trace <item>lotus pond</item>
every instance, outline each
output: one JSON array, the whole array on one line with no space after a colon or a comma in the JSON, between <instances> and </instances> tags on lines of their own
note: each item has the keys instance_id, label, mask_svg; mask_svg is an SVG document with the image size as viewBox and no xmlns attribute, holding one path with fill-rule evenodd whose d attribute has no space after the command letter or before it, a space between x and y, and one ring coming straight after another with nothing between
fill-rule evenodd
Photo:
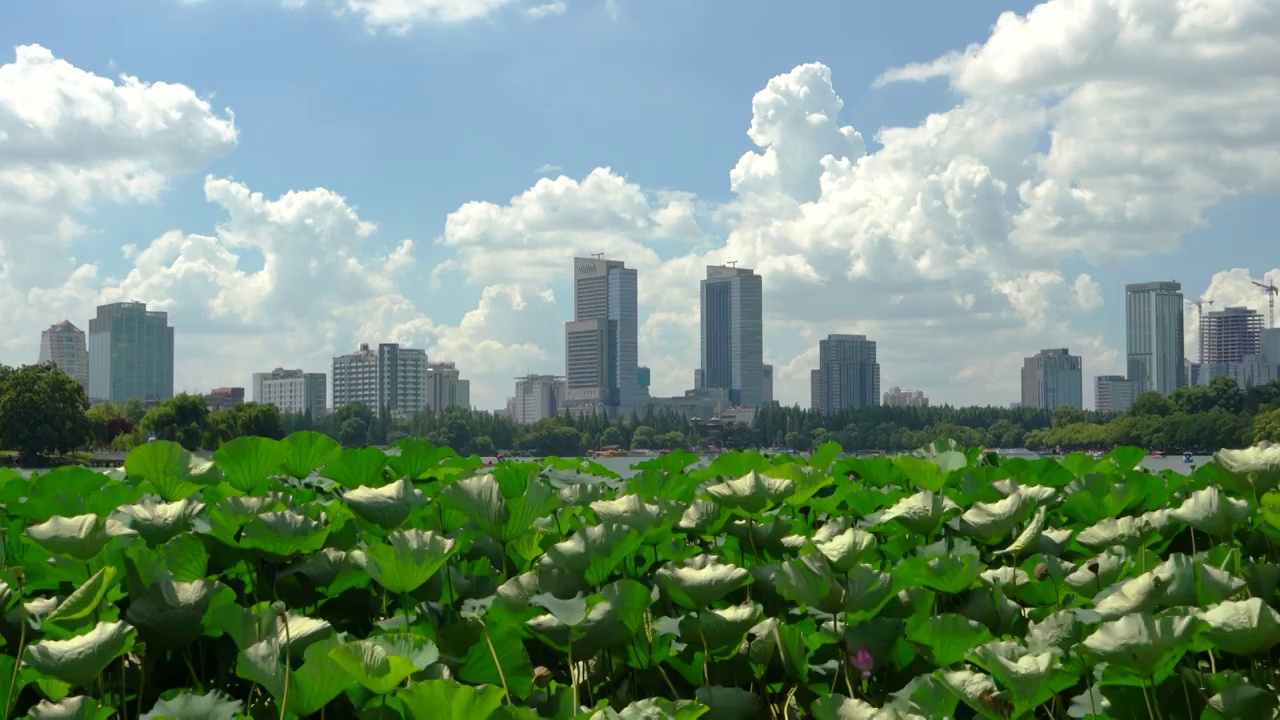
<instances>
[{"instance_id":1,"label":"lotus pond","mask_svg":"<svg viewBox=\"0 0 1280 720\"><path fill-rule=\"evenodd\" d=\"M784 718L1272 718L1277 708L1280 560L1280 447L1225 452L1190 476L1137 471L1143 451L1120 448L1104 458L1003 460L941 446L897 458L839 459L839 447L827 444L807 459L733 452L696 471L692 454L676 453L644 462L627 481L580 459L481 466L479 460L409 439L390 457L378 449L345 450L318 433L299 433L282 440L237 438L204 462L175 444L155 441L132 451L122 469L102 472L71 466L28 478L0 470L0 503L4 507L0 679L6 717L225 719L306 717L429 720Z\"/></svg>"}]
</instances>

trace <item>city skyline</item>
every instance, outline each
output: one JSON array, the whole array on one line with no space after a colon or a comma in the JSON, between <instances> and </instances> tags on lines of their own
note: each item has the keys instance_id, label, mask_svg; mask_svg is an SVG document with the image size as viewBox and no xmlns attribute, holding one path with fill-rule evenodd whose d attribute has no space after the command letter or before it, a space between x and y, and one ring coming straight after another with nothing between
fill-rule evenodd
<instances>
[{"instance_id":1,"label":"city skyline","mask_svg":"<svg viewBox=\"0 0 1280 720\"><path fill-rule=\"evenodd\" d=\"M761 322L778 401L804 404L820 338L840 332L876 338L884 382L924 389L936 404L1003 403L1016 398L1022 359L1041 348L1070 347L1093 375L1128 374L1123 284L1175 278L1187 299L1266 309L1266 297L1252 282L1279 283L1273 229L1280 221L1280 139L1274 135L1274 5L1263 0L1214 0L1219 13L1198 14L1196 3L1066 2L942 3L924 27L910 6L815 2L785 8L757 0L614 2L565 0L562 14L534 19L525 0L483 4L468 21L416 14L393 28L371 12L330 13L331 3L103 1L90 12L67 0L0 8L0 133L23 149L0 155L0 239L1 363L25 363L37 357L40 331L65 318L82 328L98 303L139 299L179 328L174 389L204 392L280 366L318 372L362 342L394 342L456 363L470 376L473 405L498 409L522 372L561 373L573 292L564 257L604 253L639 273L637 342L654 397L675 397L700 365L699 282L708 264L753 267L770 291ZM1195 310L1184 307L1184 356L1197 352ZM687 54L691 46L722 59L709 67ZM1184 98L1230 111L1193 113ZM1131 59L1154 54L1165 60L1136 67Z\"/></svg>"}]
</instances>

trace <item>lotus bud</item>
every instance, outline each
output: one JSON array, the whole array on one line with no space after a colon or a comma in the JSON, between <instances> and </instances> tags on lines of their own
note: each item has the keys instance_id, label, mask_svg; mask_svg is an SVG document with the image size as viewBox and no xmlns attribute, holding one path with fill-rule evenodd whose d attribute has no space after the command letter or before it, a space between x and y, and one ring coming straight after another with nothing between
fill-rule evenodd
<instances>
[{"instance_id":1,"label":"lotus bud","mask_svg":"<svg viewBox=\"0 0 1280 720\"><path fill-rule=\"evenodd\" d=\"M866 679L870 678L872 669L874 665L874 659L871 653L864 648L860 648L855 655L849 656L849 661L854 667L862 672L862 678Z\"/></svg>"},{"instance_id":2,"label":"lotus bud","mask_svg":"<svg viewBox=\"0 0 1280 720\"><path fill-rule=\"evenodd\" d=\"M1037 564L1034 570L1034 574L1037 580L1042 581L1046 580L1049 576L1049 569L1047 563L1043 562Z\"/></svg>"},{"instance_id":3,"label":"lotus bud","mask_svg":"<svg viewBox=\"0 0 1280 720\"><path fill-rule=\"evenodd\" d=\"M533 676L534 685L539 688L546 688L550 683L552 679L552 674L550 670L544 666L539 666L534 669Z\"/></svg>"}]
</instances>

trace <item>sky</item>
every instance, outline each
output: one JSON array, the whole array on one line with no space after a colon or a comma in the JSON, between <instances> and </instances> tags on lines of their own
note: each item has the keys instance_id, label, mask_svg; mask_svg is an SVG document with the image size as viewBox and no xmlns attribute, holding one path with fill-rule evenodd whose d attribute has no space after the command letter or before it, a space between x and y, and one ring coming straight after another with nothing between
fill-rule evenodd
<instances>
[{"instance_id":1,"label":"sky","mask_svg":"<svg viewBox=\"0 0 1280 720\"><path fill-rule=\"evenodd\" d=\"M572 256L600 253L639 269L641 363L653 368L653 395L681 395L698 365L698 285L707 265L734 261L764 276L766 361L775 365L775 398L805 405L819 338L857 332L877 341L882 384L924 390L934 403L1005 405L1017 400L1022 357L1061 346L1083 356L1087 407L1095 375L1124 373L1124 283L1177 279L1188 298L1266 310L1266 296L1251 280L1280 284L1280 8L1275 0L1077 0L884 3L705 0L48 0L0 6L0 364L35 362L41 330L66 318L84 330L98 303L137 299L168 313L176 332L176 389L249 386L252 373L281 366L328 372L331 358L363 343L396 342L426 349L432 361L456 361L479 409L501 408L520 374L563 372L563 323L572 316ZM1195 307L1187 306L1187 353L1195 358Z\"/></svg>"}]
</instances>

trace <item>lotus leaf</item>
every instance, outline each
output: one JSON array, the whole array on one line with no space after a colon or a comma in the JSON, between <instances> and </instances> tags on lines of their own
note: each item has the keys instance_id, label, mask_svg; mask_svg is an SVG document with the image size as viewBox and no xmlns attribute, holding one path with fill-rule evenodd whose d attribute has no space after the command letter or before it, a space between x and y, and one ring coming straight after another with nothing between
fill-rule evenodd
<instances>
[{"instance_id":1,"label":"lotus leaf","mask_svg":"<svg viewBox=\"0 0 1280 720\"><path fill-rule=\"evenodd\" d=\"M111 540L116 537L137 536L137 532L117 521L95 515L81 515L74 517L54 517L42 523L28 527L25 532L28 537L50 552L64 554L79 560L89 560L97 557Z\"/></svg>"},{"instance_id":2,"label":"lotus leaf","mask_svg":"<svg viewBox=\"0 0 1280 720\"><path fill-rule=\"evenodd\" d=\"M880 518L880 524L895 522L914 533L927 536L934 534L943 522L961 511L959 506L948 497L926 490L900 500L886 511Z\"/></svg>"},{"instance_id":3,"label":"lotus leaf","mask_svg":"<svg viewBox=\"0 0 1280 720\"><path fill-rule=\"evenodd\" d=\"M455 541L430 532L418 530L400 530L388 534L387 544L369 545L350 554L352 561L366 571L377 583L393 593L406 593L414 591L423 584L443 566L455 549Z\"/></svg>"},{"instance_id":4,"label":"lotus leaf","mask_svg":"<svg viewBox=\"0 0 1280 720\"><path fill-rule=\"evenodd\" d=\"M437 661L439 657L438 649L430 641L412 636L399 635L395 636L378 636L368 639L340 645L330 651L330 657L359 683L372 692L379 694L390 693L412 674L425 669Z\"/></svg>"},{"instance_id":5,"label":"lotus leaf","mask_svg":"<svg viewBox=\"0 0 1280 720\"><path fill-rule=\"evenodd\" d=\"M397 528L407 519L412 511L426 504L426 500L422 492L416 489L406 477L379 488L359 487L344 493L343 500L358 517L388 530Z\"/></svg>"},{"instance_id":6,"label":"lotus leaf","mask_svg":"<svg viewBox=\"0 0 1280 720\"><path fill-rule=\"evenodd\" d=\"M1132 614L1104 623L1086 638L1081 647L1096 658L1109 664L1108 670L1115 668L1132 674L1132 678L1121 678L1120 684L1132 684L1142 681L1161 682L1172 672L1175 665L1189 649L1205 623L1195 616L1156 617L1146 614Z\"/></svg>"},{"instance_id":7,"label":"lotus leaf","mask_svg":"<svg viewBox=\"0 0 1280 720\"><path fill-rule=\"evenodd\" d=\"M146 480L166 502L174 502L192 496L203 487L215 485L222 480L221 470L215 462L201 459L191 454L174 441L156 440L139 446L127 455L124 467L129 477Z\"/></svg>"},{"instance_id":8,"label":"lotus leaf","mask_svg":"<svg viewBox=\"0 0 1280 720\"><path fill-rule=\"evenodd\" d=\"M132 646L135 634L134 628L123 622L100 622L88 633L66 640L44 640L28 647L23 661L37 671L66 683L73 687L86 686L97 678L110 663Z\"/></svg>"},{"instance_id":9,"label":"lotus leaf","mask_svg":"<svg viewBox=\"0 0 1280 720\"><path fill-rule=\"evenodd\" d=\"M1264 654L1280 643L1280 614L1257 597L1244 600L1222 602L1200 613L1199 617L1205 624L1203 635L1218 648L1229 653L1246 656Z\"/></svg>"},{"instance_id":10,"label":"lotus leaf","mask_svg":"<svg viewBox=\"0 0 1280 720\"><path fill-rule=\"evenodd\" d=\"M121 506L117 512L117 517L124 524L136 531L148 545L154 546L163 544L189 528L191 522L206 506L202 503L187 498L173 503L157 503L152 500L145 500L140 504Z\"/></svg>"},{"instance_id":11,"label":"lotus leaf","mask_svg":"<svg viewBox=\"0 0 1280 720\"><path fill-rule=\"evenodd\" d=\"M236 720L242 715L244 706L242 702L234 699L214 689L214 691L201 695L186 692L174 694L170 697L159 699L149 712L141 716L140 720Z\"/></svg>"},{"instance_id":12,"label":"lotus leaf","mask_svg":"<svg viewBox=\"0 0 1280 720\"><path fill-rule=\"evenodd\" d=\"M102 706L96 699L85 696L66 697L57 703L52 703L46 700L31 709L29 716L32 720L105 720L115 713L114 708Z\"/></svg>"},{"instance_id":13,"label":"lotus leaf","mask_svg":"<svg viewBox=\"0 0 1280 720\"><path fill-rule=\"evenodd\" d=\"M304 717L317 712L354 683L355 679L330 655L342 643L337 637L330 637L313 644L305 650L303 663L294 670L282 659L288 644L271 638L242 650L235 671L238 676L260 685L278 702L283 702L290 711Z\"/></svg>"},{"instance_id":14,"label":"lotus leaf","mask_svg":"<svg viewBox=\"0 0 1280 720\"><path fill-rule=\"evenodd\" d=\"M426 680L399 691L395 696L406 708L409 720L486 720L494 716L504 697L500 687L484 686L477 688L465 686L451 680Z\"/></svg>"},{"instance_id":15,"label":"lotus leaf","mask_svg":"<svg viewBox=\"0 0 1280 720\"><path fill-rule=\"evenodd\" d=\"M708 487L706 491L712 501L728 510L749 515L754 515L784 502L795 490L794 483L790 480L765 476L755 470L751 470L741 477Z\"/></svg>"}]
</instances>

